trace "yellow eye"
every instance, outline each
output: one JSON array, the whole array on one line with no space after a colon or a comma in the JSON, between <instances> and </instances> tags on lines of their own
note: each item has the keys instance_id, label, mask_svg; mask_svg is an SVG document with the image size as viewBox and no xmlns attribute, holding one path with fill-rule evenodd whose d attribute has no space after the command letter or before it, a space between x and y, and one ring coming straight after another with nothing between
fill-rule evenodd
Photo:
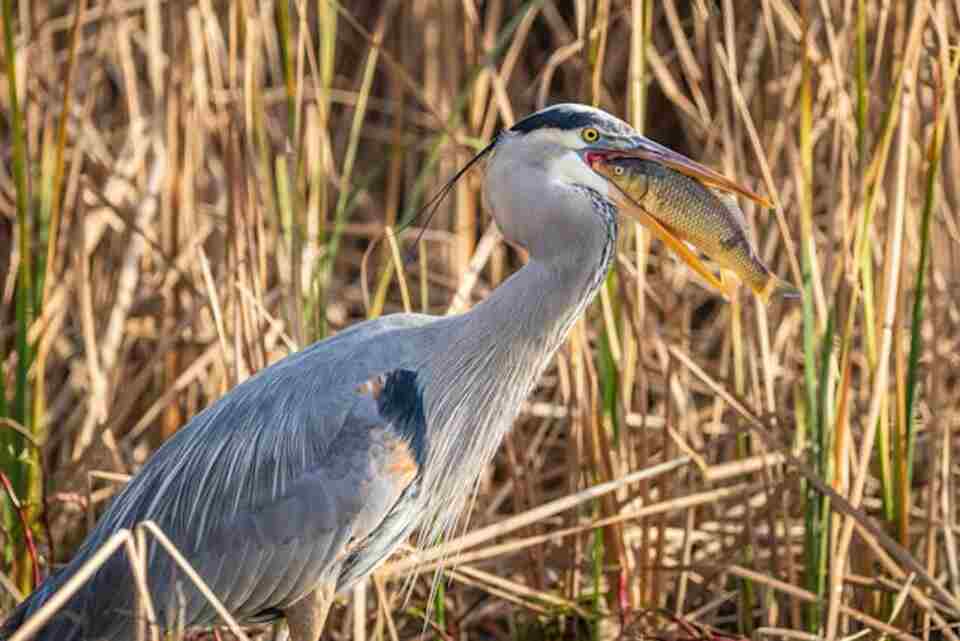
<instances>
[{"instance_id":1,"label":"yellow eye","mask_svg":"<svg viewBox=\"0 0 960 641\"><path fill-rule=\"evenodd\" d=\"M582 136L583 140L589 143L595 142L599 139L600 135L598 131L594 128L585 128L582 132Z\"/></svg>"},{"instance_id":2,"label":"yellow eye","mask_svg":"<svg viewBox=\"0 0 960 641\"><path fill-rule=\"evenodd\" d=\"M624 168L621 166L615 166L614 169L614 174L618 176L622 176L624 173Z\"/></svg>"}]
</instances>

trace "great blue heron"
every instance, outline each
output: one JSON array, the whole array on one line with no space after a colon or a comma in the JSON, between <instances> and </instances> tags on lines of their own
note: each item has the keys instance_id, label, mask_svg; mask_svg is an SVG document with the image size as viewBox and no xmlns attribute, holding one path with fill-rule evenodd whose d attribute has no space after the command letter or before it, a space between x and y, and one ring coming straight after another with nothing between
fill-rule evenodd
<instances>
[{"instance_id":1,"label":"great blue heron","mask_svg":"<svg viewBox=\"0 0 960 641\"><path fill-rule=\"evenodd\" d=\"M643 137L624 122L598 109L563 103L529 115L501 133L479 156L489 155L483 189L485 200L506 239L528 250L530 261L472 310L451 318L402 313L364 322L282 359L238 386L193 419L159 448L116 498L68 565L49 578L10 615L0 636L7 637L42 606L113 533L148 519L156 522L194 566L233 616L246 624L286 616L293 641L317 641L333 597L367 575L418 528L421 541L434 542L456 522L479 478L548 362L602 282L615 253L618 211L640 217L591 166L595 159L614 154L637 156L676 169L714 186L750 194L721 175ZM81 639L131 639L135 633L135 594L128 562L118 553L40 630L38 638L62 641ZM149 586L159 621L201 626L216 623L216 612L157 545L149 547L147 561Z\"/></svg>"}]
</instances>

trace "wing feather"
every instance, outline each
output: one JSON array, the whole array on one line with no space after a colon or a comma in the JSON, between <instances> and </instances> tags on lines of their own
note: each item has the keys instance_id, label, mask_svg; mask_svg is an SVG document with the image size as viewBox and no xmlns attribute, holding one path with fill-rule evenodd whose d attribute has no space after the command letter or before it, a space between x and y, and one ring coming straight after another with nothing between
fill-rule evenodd
<instances>
[{"instance_id":1,"label":"wing feather","mask_svg":"<svg viewBox=\"0 0 960 641\"><path fill-rule=\"evenodd\" d=\"M381 473L391 456L383 438L396 442L395 422L380 415L377 399L356 392L358 385L382 373L385 362L416 362L417 348L400 333L428 321L427 317L403 316L363 324L292 355L243 383L195 418L161 447L114 501L71 563L23 607L26 612L34 611L113 533L147 519L155 521L236 615L245 620L276 611L300 597L322 580L336 579L352 538L366 539L392 509L411 481ZM86 621L87 634L99 638L127 638L134 591L116 589L130 581L128 561L119 554L110 560L71 602L68 609ZM173 620L179 600L171 586L181 583L186 600L185 620L195 625L214 622L213 611L158 546L152 543L148 552L148 580L160 620ZM388 332L398 332L395 340L384 339Z\"/></svg>"}]
</instances>

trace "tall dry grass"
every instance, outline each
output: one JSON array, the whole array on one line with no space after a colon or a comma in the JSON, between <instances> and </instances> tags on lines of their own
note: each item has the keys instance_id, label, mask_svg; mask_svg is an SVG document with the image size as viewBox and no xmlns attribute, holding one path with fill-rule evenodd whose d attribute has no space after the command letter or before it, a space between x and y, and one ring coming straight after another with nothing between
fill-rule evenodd
<instances>
[{"instance_id":1,"label":"tall dry grass","mask_svg":"<svg viewBox=\"0 0 960 641\"><path fill-rule=\"evenodd\" d=\"M431 194L502 126L547 103L571 100L599 105L631 121L649 136L767 190L775 210L746 209L766 261L805 290L803 302L761 306L745 292L726 305L637 227L624 227L616 270L538 388L486 477L464 537L439 544L464 548L432 603L424 577L405 601L402 580L414 569L438 570L443 553L397 557L333 613L331 639L414 639L424 628L437 639L604 639L717 637L957 639L960 601L956 498L960 315L957 304L960 144L955 95L960 7L945 0L886 1L412 0L368 2L3 1L0 198L0 467L5 490L1 602L8 607L72 552L122 481L186 420L247 376L286 353L362 319L405 309L443 314L481 299L523 261L502 242L479 199L479 172L466 176L431 221L412 217ZM397 242L373 243L387 228L402 229Z\"/></svg>"}]
</instances>

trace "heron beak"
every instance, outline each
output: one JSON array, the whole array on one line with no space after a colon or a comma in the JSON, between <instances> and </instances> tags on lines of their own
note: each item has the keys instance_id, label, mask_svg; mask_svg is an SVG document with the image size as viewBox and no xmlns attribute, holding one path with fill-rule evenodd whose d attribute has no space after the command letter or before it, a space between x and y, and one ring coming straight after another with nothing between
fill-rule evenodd
<instances>
[{"instance_id":1,"label":"heron beak","mask_svg":"<svg viewBox=\"0 0 960 641\"><path fill-rule=\"evenodd\" d=\"M633 157L653 161L661 164L697 180L706 186L741 195L757 203L764 208L772 208L773 204L769 199L730 179L716 171L666 147L641 136L629 138L629 145L623 149L606 155Z\"/></svg>"}]
</instances>

